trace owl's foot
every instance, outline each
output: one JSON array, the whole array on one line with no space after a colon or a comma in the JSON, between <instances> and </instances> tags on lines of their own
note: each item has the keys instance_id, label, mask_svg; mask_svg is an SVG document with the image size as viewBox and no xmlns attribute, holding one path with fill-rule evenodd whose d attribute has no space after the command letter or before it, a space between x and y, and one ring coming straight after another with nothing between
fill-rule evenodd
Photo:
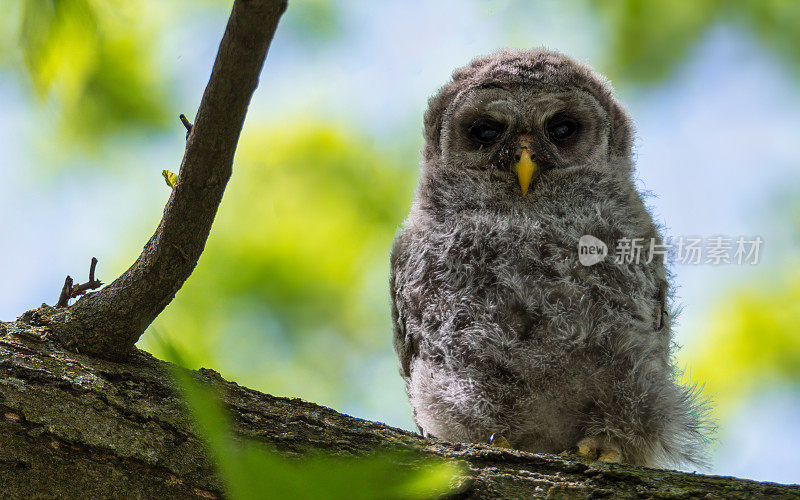
<instances>
[{"instance_id":1,"label":"owl's foot","mask_svg":"<svg viewBox=\"0 0 800 500\"><path fill-rule=\"evenodd\" d=\"M621 450L617 445L607 440L595 437L587 437L582 439L577 443L578 453L579 456L590 460L597 460L612 463L617 463L621 462Z\"/></svg>"},{"instance_id":2,"label":"owl's foot","mask_svg":"<svg viewBox=\"0 0 800 500\"><path fill-rule=\"evenodd\" d=\"M510 443L504 436L497 434L492 434L489 439L490 446L501 448L512 448Z\"/></svg>"}]
</instances>

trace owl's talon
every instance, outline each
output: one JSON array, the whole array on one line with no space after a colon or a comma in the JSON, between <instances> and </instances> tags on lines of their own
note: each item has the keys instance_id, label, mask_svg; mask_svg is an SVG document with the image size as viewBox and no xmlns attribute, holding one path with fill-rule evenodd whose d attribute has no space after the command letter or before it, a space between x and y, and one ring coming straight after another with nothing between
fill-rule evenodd
<instances>
[{"instance_id":1,"label":"owl's talon","mask_svg":"<svg viewBox=\"0 0 800 500\"><path fill-rule=\"evenodd\" d=\"M489 439L490 446L501 448L512 448L510 443L504 436L496 434L492 434Z\"/></svg>"},{"instance_id":2,"label":"owl's talon","mask_svg":"<svg viewBox=\"0 0 800 500\"><path fill-rule=\"evenodd\" d=\"M578 452L579 456L586 459L612 463L617 463L621 462L621 451L617 445L609 441L591 437L582 438L577 444Z\"/></svg>"},{"instance_id":3,"label":"owl's talon","mask_svg":"<svg viewBox=\"0 0 800 500\"><path fill-rule=\"evenodd\" d=\"M578 450L578 455L583 458L591 460L596 460L598 455L595 441L590 438L585 438L578 442L577 446Z\"/></svg>"},{"instance_id":4,"label":"owl's talon","mask_svg":"<svg viewBox=\"0 0 800 500\"><path fill-rule=\"evenodd\" d=\"M618 449L612 449L610 450L606 450L600 453L598 460L601 461L611 463L620 463L621 459L620 453Z\"/></svg>"}]
</instances>

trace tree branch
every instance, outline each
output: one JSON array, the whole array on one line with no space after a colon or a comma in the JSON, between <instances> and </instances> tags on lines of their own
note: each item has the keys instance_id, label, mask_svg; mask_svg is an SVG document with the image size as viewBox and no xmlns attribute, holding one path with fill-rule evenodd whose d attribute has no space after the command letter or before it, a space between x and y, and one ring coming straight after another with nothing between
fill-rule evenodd
<instances>
[{"instance_id":1,"label":"tree branch","mask_svg":"<svg viewBox=\"0 0 800 500\"><path fill-rule=\"evenodd\" d=\"M69 275L65 277L65 282L60 293L59 298L55 306L59 308L67 307L71 294L73 283L73 279Z\"/></svg>"},{"instance_id":2,"label":"tree branch","mask_svg":"<svg viewBox=\"0 0 800 500\"><path fill-rule=\"evenodd\" d=\"M98 260L93 256L90 265L89 278L87 282L82 284L73 285L73 281L71 277L67 276L59 297L55 307L60 308L68 307L69 299L77 297L86 294L86 292L100 287L103 283L100 281L95 279L95 271Z\"/></svg>"},{"instance_id":3,"label":"tree branch","mask_svg":"<svg viewBox=\"0 0 800 500\"><path fill-rule=\"evenodd\" d=\"M122 275L100 291L86 295L62 313L51 318L54 338L70 349L111 360L124 359L144 331L169 303L193 270L203 250L226 185L230 177L234 154L249 102L258 82L260 72L279 19L286 7L286 0L236 0L221 43L209 82L187 141L178 181L165 208L160 224L135 263Z\"/></svg>"},{"instance_id":4,"label":"tree branch","mask_svg":"<svg viewBox=\"0 0 800 500\"><path fill-rule=\"evenodd\" d=\"M166 364L135 348L126 363L113 363L68 352L51 343L29 340L36 336L38 319L53 311L45 306L14 324L0 324L0 498L224 498L224 491L169 376ZM344 455L363 454L378 449L417 449L421 454L461 461L467 470L457 493L447 498L466 499L573 498L743 499L748 498L800 498L800 486L770 484L731 478L586 461L573 457L528 453L485 446L429 440L412 433L378 423L354 418L324 407L296 399L274 397L227 382L213 370L201 369L194 378L219 388L239 437L259 441L292 457L313 451ZM17 333L3 337L4 328Z\"/></svg>"}]
</instances>

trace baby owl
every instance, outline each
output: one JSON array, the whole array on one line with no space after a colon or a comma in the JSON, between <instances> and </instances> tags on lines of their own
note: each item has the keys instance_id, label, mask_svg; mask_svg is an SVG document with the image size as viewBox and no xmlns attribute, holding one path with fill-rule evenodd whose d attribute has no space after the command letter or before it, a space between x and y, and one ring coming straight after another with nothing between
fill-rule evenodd
<instances>
[{"instance_id":1,"label":"baby owl","mask_svg":"<svg viewBox=\"0 0 800 500\"><path fill-rule=\"evenodd\" d=\"M541 50L506 50L477 59L454 73L451 81L430 99L424 122L425 142L420 180L408 218L392 245L390 279L395 346L417 426L424 435L452 441L487 443L534 452L576 451L586 458L653 466L701 464L707 436L705 404L693 389L681 386L671 356L672 344L668 278L659 231L636 188L632 155L632 123L605 80L586 66L557 53ZM609 245L609 257L590 267L579 262L578 240L589 234ZM635 241L644 246L640 259L614 259L619 241ZM651 240L656 251L648 253Z\"/></svg>"}]
</instances>

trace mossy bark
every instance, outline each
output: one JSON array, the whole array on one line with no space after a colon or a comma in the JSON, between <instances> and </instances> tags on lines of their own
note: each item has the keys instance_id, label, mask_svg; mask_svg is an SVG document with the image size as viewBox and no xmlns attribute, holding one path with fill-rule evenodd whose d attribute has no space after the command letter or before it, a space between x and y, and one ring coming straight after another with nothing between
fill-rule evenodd
<instances>
[{"instance_id":1,"label":"mossy bark","mask_svg":"<svg viewBox=\"0 0 800 500\"><path fill-rule=\"evenodd\" d=\"M167 364L137 350L125 363L115 363L77 354L40 339L47 328L40 323L48 308L24 316L28 322L0 323L0 498L222 498L221 485L168 374ZM800 498L800 486L789 486L722 477L586 462L570 457L533 454L473 445L447 443L423 439L415 434L378 423L362 420L305 401L269 396L224 380L215 371L202 369L195 373L197 379L220 388L239 437L261 441L288 455L297 456L311 450L350 455L364 453L377 448L412 448L428 454L465 462L467 474L454 498L581 498L610 497L661 498Z\"/></svg>"}]
</instances>

